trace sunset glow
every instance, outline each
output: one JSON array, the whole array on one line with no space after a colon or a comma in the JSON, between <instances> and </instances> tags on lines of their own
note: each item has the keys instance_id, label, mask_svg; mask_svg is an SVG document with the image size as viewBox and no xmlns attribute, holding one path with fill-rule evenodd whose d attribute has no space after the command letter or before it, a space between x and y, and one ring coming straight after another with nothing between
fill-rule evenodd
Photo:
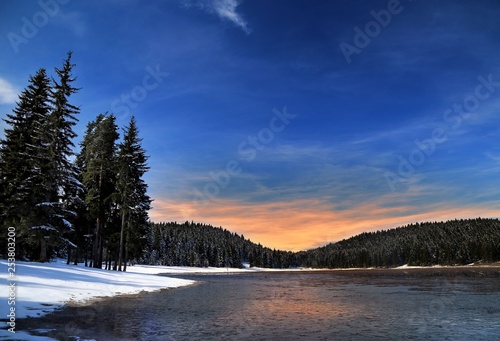
<instances>
[{"instance_id":1,"label":"sunset glow","mask_svg":"<svg viewBox=\"0 0 500 341\"><path fill-rule=\"evenodd\" d=\"M265 246L278 249L294 251L304 250L348 238L360 233L392 228L416 222L435 221L442 221L480 216L484 218L491 217L498 218L498 211L493 207L477 207L463 208L440 206L442 207L423 207L421 212L409 213L413 207L382 208L377 206L383 202L370 204L355 209L340 211L331 211L327 204L318 200L305 200L294 202L277 202L266 204L246 204L241 202L225 200L217 200L210 207L205 209L198 207L191 202L176 202L160 200L156 200L150 217L155 221L173 221L182 222L186 221L204 222L217 227L221 226Z\"/></svg>"}]
</instances>

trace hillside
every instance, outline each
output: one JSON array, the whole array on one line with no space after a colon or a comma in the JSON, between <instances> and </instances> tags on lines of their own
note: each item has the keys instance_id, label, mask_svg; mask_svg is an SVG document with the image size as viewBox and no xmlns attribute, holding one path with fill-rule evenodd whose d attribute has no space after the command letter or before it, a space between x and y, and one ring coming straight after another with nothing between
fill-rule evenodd
<instances>
[{"instance_id":1,"label":"hillside","mask_svg":"<svg viewBox=\"0 0 500 341\"><path fill-rule=\"evenodd\" d=\"M496 219L478 219L418 223L382 231L363 233L354 237L314 249L295 253L287 251L275 250L254 243L235 233L208 225L192 223L168 223L152 224L149 246L140 262L153 265L187 266L241 267L243 262L249 262L251 266L274 268L307 267L320 268L387 267L397 267L405 264L419 266L446 265L463 265L475 262L493 262L500 261L500 221Z\"/></svg>"},{"instance_id":2,"label":"hillside","mask_svg":"<svg viewBox=\"0 0 500 341\"><path fill-rule=\"evenodd\" d=\"M286 268L300 266L293 252L274 250L252 242L244 237L220 227L216 228L210 225L191 222L180 224L173 222L166 223L152 223L148 243L148 247L140 261L145 264L153 265L210 267L242 267L242 262L248 262L252 266L270 268Z\"/></svg>"},{"instance_id":3,"label":"hillside","mask_svg":"<svg viewBox=\"0 0 500 341\"><path fill-rule=\"evenodd\" d=\"M366 233L312 250L300 253L301 265L324 268L379 267L394 267L406 264L420 266L443 265L463 265L480 261L491 262L500 260L500 221L496 219L478 219L456 220L444 222L430 222L413 224L389 230Z\"/></svg>"}]
</instances>

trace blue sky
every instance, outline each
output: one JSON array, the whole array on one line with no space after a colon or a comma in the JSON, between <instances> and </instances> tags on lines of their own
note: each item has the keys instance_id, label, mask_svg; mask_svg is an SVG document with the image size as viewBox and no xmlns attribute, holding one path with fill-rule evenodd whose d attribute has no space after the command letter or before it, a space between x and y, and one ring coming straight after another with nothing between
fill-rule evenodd
<instances>
[{"instance_id":1,"label":"blue sky","mask_svg":"<svg viewBox=\"0 0 500 341\"><path fill-rule=\"evenodd\" d=\"M15 105L16 96L27 84L28 76L43 66L53 75L53 67L59 67L68 50L72 50L78 86L82 88L72 101L82 107L77 131L80 141L86 124L101 112L113 112L124 127L132 114L136 116L150 158L147 179L154 202L151 217L156 221L200 221L231 229L267 246L293 250L304 249L349 237L360 232L388 228L417 221L475 217L498 217L500 193L500 123L498 117L500 105L500 4L496 1L374 1L238 0L92 1L44 0L0 3L0 114L3 118Z\"/></svg>"}]
</instances>

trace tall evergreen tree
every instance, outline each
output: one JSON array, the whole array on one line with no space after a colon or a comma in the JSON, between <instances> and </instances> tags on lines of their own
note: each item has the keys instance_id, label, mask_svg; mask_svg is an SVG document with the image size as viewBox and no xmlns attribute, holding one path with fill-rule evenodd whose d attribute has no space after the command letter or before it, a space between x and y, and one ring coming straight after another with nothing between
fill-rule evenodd
<instances>
[{"instance_id":1,"label":"tall evergreen tree","mask_svg":"<svg viewBox=\"0 0 500 341\"><path fill-rule=\"evenodd\" d=\"M122 265L125 272L129 246L135 246L141 249L141 240L145 240L144 236L148 222L148 217L147 212L150 208L151 199L147 194L147 185L143 179L143 175L149 170L146 153L141 145L142 139L140 138L135 118L132 117L128 126L124 131L124 136L123 141L120 145L118 160L118 177L117 182L119 197L121 216L121 225L119 251L118 271L122 271Z\"/></svg>"},{"instance_id":2,"label":"tall evergreen tree","mask_svg":"<svg viewBox=\"0 0 500 341\"><path fill-rule=\"evenodd\" d=\"M83 140L80 144L80 151L76 156L74 165L77 171L77 180L81 182L83 186L82 191L78 193L80 198L76 203L75 211L77 212L77 219L75 223L75 230L76 234L75 238L78 246L83 253L85 266L89 266L88 261L92 259L92 253L93 245L92 238L95 227L94 220L86 204L86 200L88 192L84 180L84 173L86 173L87 165L87 146L90 147L99 119L99 115L94 122L93 120L87 124L86 130L83 136Z\"/></svg>"},{"instance_id":3,"label":"tall evergreen tree","mask_svg":"<svg viewBox=\"0 0 500 341\"><path fill-rule=\"evenodd\" d=\"M50 93L51 112L43 127L41 138L43 147L39 155L41 173L40 180L43 190L44 196L40 202L36 204L38 211L39 228L55 232L55 240L50 240L52 244L61 243L73 246L75 245L67 239L69 233L73 231L73 221L76 214L73 209L73 201L78 198L77 194L81 187L76 179L76 171L70 159L74 154L72 149L74 145L72 140L76 135L73 128L77 121L75 115L79 113L79 107L70 104L69 97L79 90L71 85L75 80L72 75L71 53L70 51L61 69L54 68L59 80L52 79L53 86ZM47 256L42 249L40 257L46 260Z\"/></svg>"},{"instance_id":4,"label":"tall evergreen tree","mask_svg":"<svg viewBox=\"0 0 500 341\"><path fill-rule=\"evenodd\" d=\"M116 142L119 136L117 130L116 119L114 115L107 115L107 113L98 115L95 121L89 123L82 145L82 149L79 158L83 168L82 173L82 177L83 183L86 189L86 195L85 202L88 208L90 217L95 221L94 238L92 250L93 254L93 267L101 268L103 259L103 234L106 224L106 220L109 216L113 207L116 194Z\"/></svg>"},{"instance_id":5,"label":"tall evergreen tree","mask_svg":"<svg viewBox=\"0 0 500 341\"><path fill-rule=\"evenodd\" d=\"M51 152L54 156L52 163L56 174L55 178L54 185L58 190L62 199L66 201L71 199L70 195L82 190L82 186L77 179L77 172L71 160L74 155L74 145L72 141L77 135L72 129L78 121L76 117L80 110L78 106L72 105L69 101L69 97L80 90L71 85L77 79L72 76L72 70L75 65L71 63L72 52L68 52L67 60L66 58L61 69L56 68L55 71L60 81L53 80L53 87L51 99L53 110L50 116L49 127L54 132L50 144L50 148Z\"/></svg>"},{"instance_id":6,"label":"tall evergreen tree","mask_svg":"<svg viewBox=\"0 0 500 341\"><path fill-rule=\"evenodd\" d=\"M61 236L74 231L73 222L76 218L76 210L82 205L81 196L83 187L77 177L77 169L71 160L75 155L73 150L74 145L72 140L77 136L73 129L77 122L76 116L80 111L79 107L71 104L69 99L71 95L77 93L79 89L72 85L76 79L72 74L72 70L75 65L71 63L72 52L70 51L65 59L61 68L54 68L59 79L53 79L53 88L51 94L51 101L53 110L49 118L48 130L52 132L49 147L52 159L49 167L54 174L52 185L56 191L54 193L53 202L58 204L59 212L54 216L60 220L53 223L58 225ZM70 247L75 245L71 242L65 238L63 239Z\"/></svg>"},{"instance_id":7,"label":"tall evergreen tree","mask_svg":"<svg viewBox=\"0 0 500 341\"><path fill-rule=\"evenodd\" d=\"M45 151L47 144L45 129L50 113L50 82L44 68L38 70L35 76L30 76L28 86L21 94L12 115L8 115L5 121L10 127L5 130L5 138L1 141L0 154L0 186L2 194L2 228L12 224L18 228L18 235L21 242L18 248L21 257L37 259L32 250L39 249L38 261L46 261L46 241L54 231L48 226L39 224L38 215L39 208L38 204L43 202L44 192L43 175L44 165L47 160Z\"/></svg>"},{"instance_id":8,"label":"tall evergreen tree","mask_svg":"<svg viewBox=\"0 0 500 341\"><path fill-rule=\"evenodd\" d=\"M75 191L79 188L75 170L70 160L73 155L72 149L73 145L72 140L76 135L72 128L76 122L75 116L80 109L69 102L69 97L78 90L70 84L75 80L71 74L73 66L70 61L70 52L61 69L55 69L58 79L51 83L44 69L40 69L35 76L29 78L30 85L21 93L17 105L12 114L7 115L6 123L11 127L5 130L5 137L0 146L0 184L2 217L0 218L3 227L5 224L17 226L20 230L19 236L22 241L21 256L40 261L47 261L49 254L65 238L65 234L72 229L71 218L75 215L70 209L70 200L75 197Z\"/></svg>"}]
</instances>

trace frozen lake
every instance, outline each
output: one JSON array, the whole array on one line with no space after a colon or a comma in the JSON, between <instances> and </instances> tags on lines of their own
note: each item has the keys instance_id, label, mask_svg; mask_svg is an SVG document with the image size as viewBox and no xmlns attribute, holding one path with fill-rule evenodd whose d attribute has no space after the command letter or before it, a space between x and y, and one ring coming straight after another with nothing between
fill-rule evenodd
<instances>
[{"instance_id":1,"label":"frozen lake","mask_svg":"<svg viewBox=\"0 0 500 341\"><path fill-rule=\"evenodd\" d=\"M362 270L282 273L252 273L244 274L175 276L200 281L198 285L159 292L103 300L88 307L69 307L43 318L20 322L20 328L42 328L61 339L76 335L84 339L109 340L345 340L500 340L500 268L438 269Z\"/></svg>"}]
</instances>

